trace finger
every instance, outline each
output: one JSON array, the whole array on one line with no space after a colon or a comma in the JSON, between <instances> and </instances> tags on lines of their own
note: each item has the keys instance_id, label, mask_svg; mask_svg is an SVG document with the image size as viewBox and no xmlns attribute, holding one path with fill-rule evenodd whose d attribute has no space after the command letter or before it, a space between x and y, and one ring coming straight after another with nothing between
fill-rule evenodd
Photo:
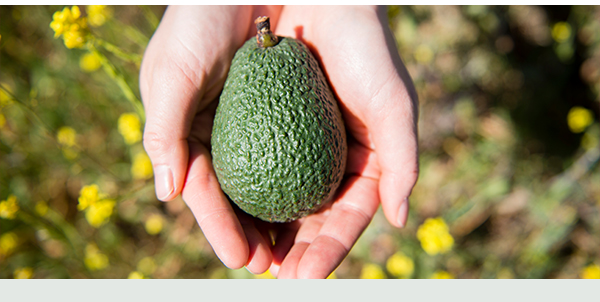
<instances>
[{"instance_id":1,"label":"finger","mask_svg":"<svg viewBox=\"0 0 600 302\"><path fill-rule=\"evenodd\" d=\"M159 67L154 70L158 75L154 78L163 84L152 85L149 92L152 97L148 97L149 101L145 104L146 118L143 140L144 146L152 162L154 170L156 195L158 199L165 201L172 200L182 191L188 160L188 149L187 138L189 134L191 122L197 109L197 102L200 92L197 85L191 81L177 81L183 77L179 71L168 67Z\"/></svg>"},{"instance_id":2,"label":"finger","mask_svg":"<svg viewBox=\"0 0 600 302\"><path fill-rule=\"evenodd\" d=\"M238 213L238 217L246 236L249 247L249 258L246 267L252 274L262 274L269 268L272 262L271 245L256 227L251 217L244 213Z\"/></svg>"},{"instance_id":3,"label":"finger","mask_svg":"<svg viewBox=\"0 0 600 302\"><path fill-rule=\"evenodd\" d=\"M332 201L324 206L325 209L321 209L316 213L311 215L304 218L300 221L301 225L296 235L295 242L306 242L310 243L317 237L323 225L328 218L330 214Z\"/></svg>"},{"instance_id":4,"label":"finger","mask_svg":"<svg viewBox=\"0 0 600 302\"><path fill-rule=\"evenodd\" d=\"M250 253L247 238L237 217L229 202L220 187L212 167L208 150L202 145L191 142L190 147L190 162L188 176L182 194L183 199L191 210L204 234L218 257L226 266L232 269L239 269L248 263Z\"/></svg>"},{"instance_id":5,"label":"finger","mask_svg":"<svg viewBox=\"0 0 600 302\"><path fill-rule=\"evenodd\" d=\"M349 252L344 245L335 239L327 236L320 235L310 244L297 264L296 274L296 278L301 279L325 279L336 269Z\"/></svg>"},{"instance_id":6,"label":"finger","mask_svg":"<svg viewBox=\"0 0 600 302\"><path fill-rule=\"evenodd\" d=\"M165 201L175 198L181 191L185 177L188 159L188 150L187 141L192 121L196 112L217 96L219 90L223 83L230 60L236 48L243 40L248 27L236 28L239 20L244 25L250 15L250 10L244 13L241 8L223 8L219 7L203 8L174 6L167 10L145 53L140 75L140 87L146 114L146 123L144 131L144 146L152 162L154 168L156 193L158 198ZM206 26L216 27L207 38L203 34ZM220 36L216 40L212 35Z\"/></svg>"},{"instance_id":7,"label":"finger","mask_svg":"<svg viewBox=\"0 0 600 302\"><path fill-rule=\"evenodd\" d=\"M279 268L277 279L297 279L297 268L299 262L306 250L309 246L309 242L296 242L292 247Z\"/></svg>"},{"instance_id":8,"label":"finger","mask_svg":"<svg viewBox=\"0 0 600 302\"><path fill-rule=\"evenodd\" d=\"M273 262L270 267L269 270L269 271L275 278L279 278L278 277L280 266L279 264L276 264Z\"/></svg>"},{"instance_id":9,"label":"finger","mask_svg":"<svg viewBox=\"0 0 600 302\"><path fill-rule=\"evenodd\" d=\"M365 117L366 124L370 131L382 172L379 185L382 207L387 220L396 227L405 227L408 215L408 198L418 178L418 150L417 139L418 101L414 87L401 61L392 35L386 23L382 25L382 40L388 41L387 46L388 62L393 68L385 70L378 79L381 81L374 81L373 85L372 104L377 104L374 109L366 112ZM381 17L382 12L379 10L380 22L387 22L387 18Z\"/></svg>"},{"instance_id":10,"label":"finger","mask_svg":"<svg viewBox=\"0 0 600 302\"><path fill-rule=\"evenodd\" d=\"M405 226L408 210L408 198L416 182L418 174L417 125L417 99L414 87L401 61L392 35L382 10L376 13L367 8L352 16L353 20L347 27L335 29L343 36L351 32L356 42L365 39L379 45L347 45L334 52L322 47L321 56L325 66L331 66L328 70L333 85L342 102L349 129L364 146L374 149L381 171L379 190L382 207L387 220L396 227ZM315 35L315 44L336 47L322 35ZM365 135L361 126L366 127L369 135ZM346 72L336 72L348 66ZM343 15L338 18L350 18Z\"/></svg>"},{"instance_id":11,"label":"finger","mask_svg":"<svg viewBox=\"0 0 600 302\"><path fill-rule=\"evenodd\" d=\"M331 209L329 216L321 228L317 237L311 242L298 263L297 278L326 278L333 272L345 257L370 222L376 211L379 203L379 199L377 191L377 180L365 177L359 177L353 176L346 182L339 196Z\"/></svg>"},{"instance_id":12,"label":"finger","mask_svg":"<svg viewBox=\"0 0 600 302\"><path fill-rule=\"evenodd\" d=\"M141 68L140 79L140 87L146 115L146 123L144 131L144 146L153 164L155 179L155 187L157 198L164 201L172 200L182 191L188 160L188 152L187 139L190 129L190 125L196 111L197 101L200 95L200 88L202 83L199 76L193 72L189 62L198 61L188 53L182 54L177 49L182 47L181 43L177 36L170 34L177 29L176 16L180 13L176 8L170 7L166 11L162 21L146 50Z\"/></svg>"},{"instance_id":13,"label":"finger","mask_svg":"<svg viewBox=\"0 0 600 302\"><path fill-rule=\"evenodd\" d=\"M386 102L390 104L387 109L380 112L368 112L366 122L371 132L381 172L379 187L382 207L387 220L396 227L403 227L406 222L408 207L408 198L417 180L418 174L418 155L416 127L412 122L417 118L413 116L413 111L410 105L411 101L400 83L396 85L388 84L374 97L375 101ZM399 106L393 106L394 102Z\"/></svg>"},{"instance_id":14,"label":"finger","mask_svg":"<svg viewBox=\"0 0 600 302\"><path fill-rule=\"evenodd\" d=\"M296 273L299 261L310 244L317 236L329 213L329 209L325 209L297 221L299 228L296 233L294 242L291 248L281 263L279 270L278 278L298 278Z\"/></svg>"}]
</instances>

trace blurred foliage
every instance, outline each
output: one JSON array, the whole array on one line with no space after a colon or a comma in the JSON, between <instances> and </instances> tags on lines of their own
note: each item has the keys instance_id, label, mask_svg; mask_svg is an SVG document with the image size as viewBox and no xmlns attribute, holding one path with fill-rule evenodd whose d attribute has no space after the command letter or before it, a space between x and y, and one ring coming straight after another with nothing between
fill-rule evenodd
<instances>
[{"instance_id":1,"label":"blurred foliage","mask_svg":"<svg viewBox=\"0 0 600 302\"><path fill-rule=\"evenodd\" d=\"M420 178L412 193L408 225L400 231L390 226L380 211L332 278L600 278L600 173L598 169L600 126L600 6L392 6L388 8L390 26L396 38L399 51L416 86L420 102ZM144 118L139 105L138 75L140 59L165 7L79 7L89 27L69 29L80 39L66 46L50 27L55 12L65 12L62 6L0 6L0 278L273 278L268 272L255 277L245 270L229 270L217 259L181 198L165 204L155 199L151 170L139 137Z\"/></svg>"}]
</instances>

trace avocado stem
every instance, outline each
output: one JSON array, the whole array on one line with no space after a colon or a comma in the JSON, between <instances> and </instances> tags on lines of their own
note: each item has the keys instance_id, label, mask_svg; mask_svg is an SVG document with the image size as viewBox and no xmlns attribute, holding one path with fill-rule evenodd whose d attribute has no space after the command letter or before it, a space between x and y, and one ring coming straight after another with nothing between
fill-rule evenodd
<instances>
[{"instance_id":1,"label":"avocado stem","mask_svg":"<svg viewBox=\"0 0 600 302\"><path fill-rule=\"evenodd\" d=\"M275 46L278 42L278 37L274 34L272 32L270 28L270 18L266 16L262 16L257 18L254 22L257 28L257 35L256 37L258 46L261 48L266 48Z\"/></svg>"}]
</instances>

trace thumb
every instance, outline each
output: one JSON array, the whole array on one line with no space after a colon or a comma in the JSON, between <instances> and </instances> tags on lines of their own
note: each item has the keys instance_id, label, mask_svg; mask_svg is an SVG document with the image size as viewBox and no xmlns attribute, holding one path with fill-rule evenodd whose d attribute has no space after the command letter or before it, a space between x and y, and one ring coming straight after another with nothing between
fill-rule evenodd
<instances>
[{"instance_id":1,"label":"thumb","mask_svg":"<svg viewBox=\"0 0 600 302\"><path fill-rule=\"evenodd\" d=\"M144 146L152 162L155 176L155 185L157 198L164 201L171 200L181 193L187 171L189 156L188 138L190 134L191 125L197 112L207 105L207 101L216 97L226 75L228 58L232 58L235 48L244 41L248 26L237 25L239 20L244 25L250 16L250 10L243 7L191 7L176 6L168 8L145 53L140 72L140 88L147 118L144 133ZM203 30L214 27L215 37L207 34Z\"/></svg>"},{"instance_id":2,"label":"thumb","mask_svg":"<svg viewBox=\"0 0 600 302\"><path fill-rule=\"evenodd\" d=\"M180 26L174 21L179 13L177 9L168 8L157 30L151 40L145 52L140 72L140 89L146 115L146 120L143 138L143 145L151 160L154 170L156 195L159 200L166 201L172 200L181 192L187 170L189 152L187 140L200 91L199 78L191 73L190 62L195 59L188 53L182 54L177 47L180 38L172 33Z\"/></svg>"},{"instance_id":3,"label":"thumb","mask_svg":"<svg viewBox=\"0 0 600 302\"><path fill-rule=\"evenodd\" d=\"M194 80L187 78L180 69L169 67L175 65L169 58L152 67L153 79L146 93L142 93L146 112L146 121L143 138L144 147L152 162L154 170L156 195L158 199L164 201L173 200L181 191L187 170L188 156L189 150L187 140L190 131L191 123L196 112L197 101L200 93L199 89L200 85L196 85ZM148 73L143 66L140 81L145 81ZM188 79L183 81L179 79Z\"/></svg>"},{"instance_id":4,"label":"thumb","mask_svg":"<svg viewBox=\"0 0 600 302\"><path fill-rule=\"evenodd\" d=\"M382 207L386 217L391 224L398 227L404 227L407 221L409 206L408 199L417 181L419 172L418 155L417 123L418 119L418 98L415 88L405 67L401 60L392 34L387 25L387 18L384 10L378 9L378 17L382 30L382 36L381 41L386 41L387 47L387 55L381 54L381 58L386 58L388 68L379 71L379 80L386 79L388 81L379 81L375 86L377 91L372 98L373 104L378 104L374 110L367 112L366 116L368 127L370 128L382 173L380 180L380 195Z\"/></svg>"}]
</instances>

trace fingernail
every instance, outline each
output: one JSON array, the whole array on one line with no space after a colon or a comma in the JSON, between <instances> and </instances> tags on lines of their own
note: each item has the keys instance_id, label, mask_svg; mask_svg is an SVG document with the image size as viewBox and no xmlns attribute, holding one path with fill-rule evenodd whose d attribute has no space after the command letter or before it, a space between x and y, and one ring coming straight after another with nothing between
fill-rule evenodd
<instances>
[{"instance_id":1,"label":"fingernail","mask_svg":"<svg viewBox=\"0 0 600 302\"><path fill-rule=\"evenodd\" d=\"M256 273L252 271L246 266L244 266L244 270L245 269L249 272L254 275L258 275Z\"/></svg>"},{"instance_id":2,"label":"fingernail","mask_svg":"<svg viewBox=\"0 0 600 302\"><path fill-rule=\"evenodd\" d=\"M155 186L156 194L157 198L163 201L171 195L174 190L173 181L173 175L171 169L165 165L162 165L154 167L155 181Z\"/></svg>"},{"instance_id":3,"label":"fingernail","mask_svg":"<svg viewBox=\"0 0 600 302\"><path fill-rule=\"evenodd\" d=\"M280 266L273 263L272 263L269 269L269 270L274 277L277 278L278 273L280 268Z\"/></svg>"},{"instance_id":4,"label":"fingernail","mask_svg":"<svg viewBox=\"0 0 600 302\"><path fill-rule=\"evenodd\" d=\"M400 227L403 228L406 224L408 216L408 208L409 210L408 198L405 198L401 203L398 212L397 221Z\"/></svg>"}]
</instances>

